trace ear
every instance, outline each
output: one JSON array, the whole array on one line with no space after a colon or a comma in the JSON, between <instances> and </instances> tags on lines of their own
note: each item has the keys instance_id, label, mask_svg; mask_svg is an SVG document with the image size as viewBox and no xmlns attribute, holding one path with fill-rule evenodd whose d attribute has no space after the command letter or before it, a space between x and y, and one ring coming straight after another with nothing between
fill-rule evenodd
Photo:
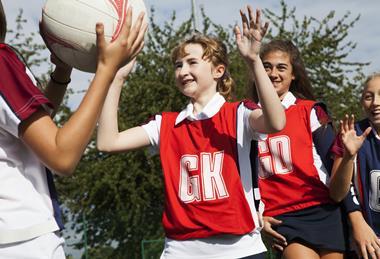
<instances>
[{"instance_id":1,"label":"ear","mask_svg":"<svg viewBox=\"0 0 380 259\"><path fill-rule=\"evenodd\" d=\"M224 75L225 71L226 70L224 65L220 64L221 65L217 65L213 70L213 76L215 79L219 79Z\"/></svg>"}]
</instances>

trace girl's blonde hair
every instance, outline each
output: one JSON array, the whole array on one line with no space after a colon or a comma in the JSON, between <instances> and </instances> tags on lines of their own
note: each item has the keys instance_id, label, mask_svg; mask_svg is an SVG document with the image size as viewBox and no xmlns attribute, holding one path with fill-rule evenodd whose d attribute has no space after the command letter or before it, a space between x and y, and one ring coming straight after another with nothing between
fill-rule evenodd
<instances>
[{"instance_id":1,"label":"girl's blonde hair","mask_svg":"<svg viewBox=\"0 0 380 259\"><path fill-rule=\"evenodd\" d=\"M0 1L0 43L3 43L5 40L6 31L7 31L6 19L4 9L1 0Z\"/></svg>"},{"instance_id":2,"label":"girl's blonde hair","mask_svg":"<svg viewBox=\"0 0 380 259\"><path fill-rule=\"evenodd\" d=\"M214 65L212 66L224 65L225 69L224 75L218 80L217 87L217 91L228 100L232 98L232 93L235 87L234 81L230 75L228 67L229 67L229 63L227 49L225 45L219 40L213 37L199 34L196 34L182 42L173 50L172 55L172 61L174 65L176 61L179 58L185 57L189 53L186 53L185 48L188 44L198 44L202 46L203 50L203 59L208 60Z\"/></svg>"}]
</instances>

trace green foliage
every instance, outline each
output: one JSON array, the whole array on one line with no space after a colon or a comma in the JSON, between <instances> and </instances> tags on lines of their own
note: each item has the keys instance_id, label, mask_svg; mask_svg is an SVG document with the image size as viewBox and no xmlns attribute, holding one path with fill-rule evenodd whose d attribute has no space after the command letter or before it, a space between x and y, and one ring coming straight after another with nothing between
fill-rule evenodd
<instances>
[{"instance_id":1,"label":"green foliage","mask_svg":"<svg viewBox=\"0 0 380 259\"><path fill-rule=\"evenodd\" d=\"M164 239L158 239L156 240L142 240L141 245L141 251L142 255L141 258L144 259L158 258L158 254L159 256L162 252L164 245Z\"/></svg>"},{"instance_id":2,"label":"green foliage","mask_svg":"<svg viewBox=\"0 0 380 259\"><path fill-rule=\"evenodd\" d=\"M76 234L85 238L74 246L82 249L87 243L89 258L141 258L141 244L143 240L154 240L163 238L164 234L161 225L161 218L164 197L162 175L158 156L152 156L148 149L121 154L107 154L96 151L94 140L88 147L74 176L70 178L59 178L58 189L66 209L65 214ZM282 11L278 14L265 9L265 15L271 22L271 30L267 40L279 37L291 39L301 50L318 99L325 101L335 118L341 118L343 113L350 112L359 113L358 98L363 77L362 68L368 64L349 61L349 54L354 51L356 44L347 40L349 31L360 17L351 18L349 13L338 19L332 11L321 20L306 16L300 20L296 19L296 8L290 8L281 0ZM170 60L171 51L178 42L192 33L191 19L185 21L176 28L176 13L172 14L169 20L160 26L154 21L154 9L151 9L150 28L144 50L139 56L136 71L129 78L122 92L119 111L119 125L121 130L143 123L152 115L165 111L180 111L187 101L177 90L174 83L174 69ZM244 97L247 80L245 65L236 50L231 26L227 29L212 22L202 8L203 25L201 32L219 36L226 44L230 52L231 73L237 84L236 95L239 99ZM40 54L44 49L43 45L34 43L36 34L26 35L20 32L25 22L21 11L16 20L17 26L15 31L9 31L7 38L11 44L17 47L31 67L38 67L47 60ZM62 108L59 122L65 121L72 112L66 107ZM48 72L40 77L44 83L48 77Z\"/></svg>"},{"instance_id":3,"label":"green foliage","mask_svg":"<svg viewBox=\"0 0 380 259\"><path fill-rule=\"evenodd\" d=\"M6 38L9 44L16 48L25 60L29 67L32 68L41 66L41 64L46 64L47 58L43 56L42 52L46 49L45 45L37 42L36 41L37 34L33 32L29 33L24 33L23 30L24 24L27 23L27 20L23 18L23 11L21 8L16 18L16 26L15 30L8 30Z\"/></svg>"}]
</instances>

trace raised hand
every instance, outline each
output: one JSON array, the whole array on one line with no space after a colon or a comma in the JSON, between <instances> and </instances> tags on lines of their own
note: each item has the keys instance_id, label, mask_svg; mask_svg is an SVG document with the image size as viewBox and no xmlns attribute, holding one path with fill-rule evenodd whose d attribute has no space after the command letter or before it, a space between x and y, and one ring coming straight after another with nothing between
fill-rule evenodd
<instances>
[{"instance_id":1,"label":"raised hand","mask_svg":"<svg viewBox=\"0 0 380 259\"><path fill-rule=\"evenodd\" d=\"M364 131L362 135L357 136L356 132L354 128L354 123L355 119L354 115L349 116L346 114L344 119L340 121L340 131L341 139L345 149L346 154L350 156L355 156L359 150L363 143L366 138L370 132L371 131L371 127L369 127Z\"/></svg>"},{"instance_id":2,"label":"raised hand","mask_svg":"<svg viewBox=\"0 0 380 259\"><path fill-rule=\"evenodd\" d=\"M136 58L135 58L127 64L120 68L117 72L114 79L115 80L125 81L132 70L135 64L136 60Z\"/></svg>"},{"instance_id":3,"label":"raised hand","mask_svg":"<svg viewBox=\"0 0 380 259\"><path fill-rule=\"evenodd\" d=\"M128 8L125 21L119 35L116 39L109 43L106 42L104 36L104 28L103 24L99 23L96 26L97 41L98 55L98 67L105 68L114 69L115 71L124 65L130 62L140 51L144 45L144 36L147 29L147 24L144 20L144 12L140 13L132 28L132 12L131 8Z\"/></svg>"},{"instance_id":4,"label":"raised hand","mask_svg":"<svg viewBox=\"0 0 380 259\"><path fill-rule=\"evenodd\" d=\"M261 10L256 8L256 17L252 7L248 5L247 7L248 13L248 19L247 16L242 9L240 13L242 21L243 31L243 35L238 25L234 27L236 28L234 29L236 41L239 51L243 58L247 61L255 61L259 54L262 40L267 32L270 23L266 22L263 26L261 19Z\"/></svg>"}]
</instances>

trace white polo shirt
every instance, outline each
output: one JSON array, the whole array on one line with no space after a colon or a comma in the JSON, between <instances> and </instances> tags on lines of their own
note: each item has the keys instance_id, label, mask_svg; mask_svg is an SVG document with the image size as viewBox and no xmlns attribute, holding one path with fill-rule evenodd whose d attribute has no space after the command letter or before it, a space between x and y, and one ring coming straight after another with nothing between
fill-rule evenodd
<instances>
[{"instance_id":1,"label":"white polo shirt","mask_svg":"<svg viewBox=\"0 0 380 259\"><path fill-rule=\"evenodd\" d=\"M11 49L4 44L0 44L0 166L0 244L6 244L30 239L60 229L54 217L54 211L50 194L46 169L30 149L20 140L18 128L20 123L41 107L47 107L48 101L36 86L33 78Z\"/></svg>"}]
</instances>

